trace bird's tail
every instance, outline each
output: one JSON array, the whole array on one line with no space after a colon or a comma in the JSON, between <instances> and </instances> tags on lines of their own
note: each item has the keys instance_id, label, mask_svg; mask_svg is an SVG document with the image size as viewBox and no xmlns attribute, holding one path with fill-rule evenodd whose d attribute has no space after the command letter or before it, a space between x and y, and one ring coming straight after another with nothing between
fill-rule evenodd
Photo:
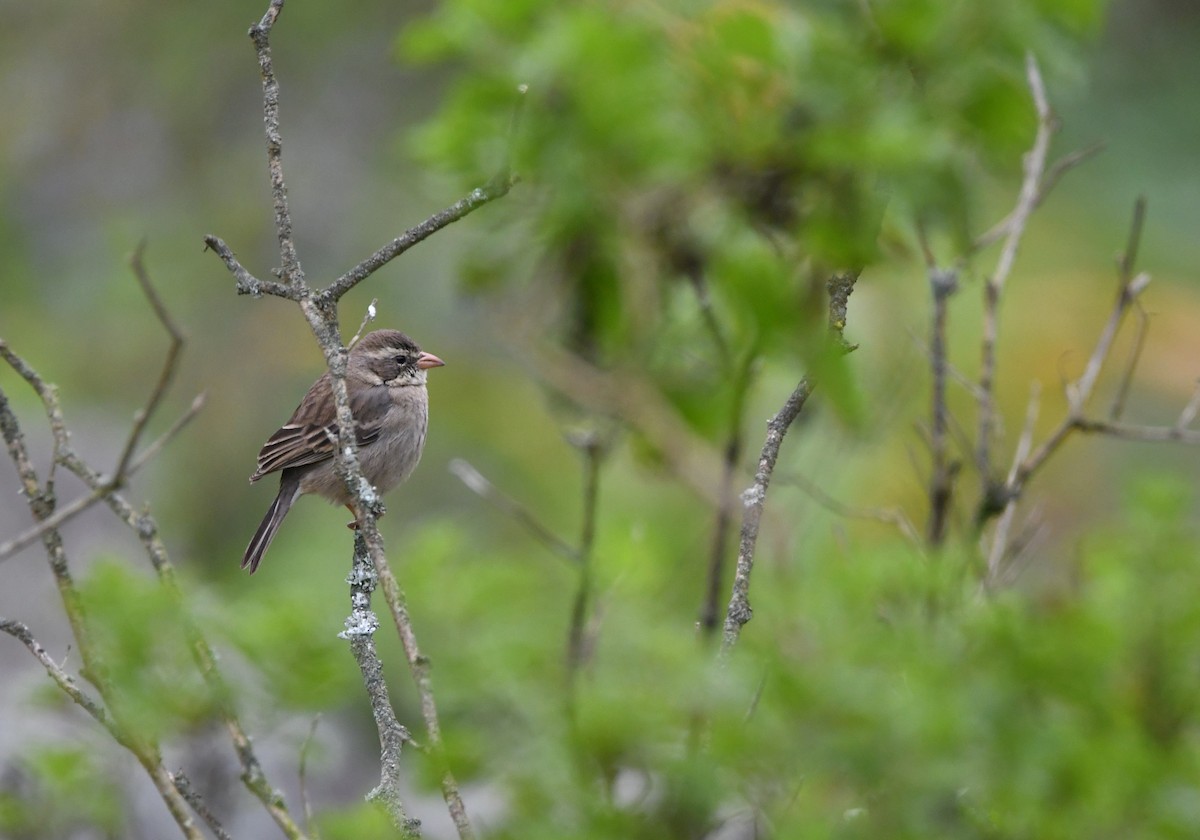
<instances>
[{"instance_id":1,"label":"bird's tail","mask_svg":"<svg viewBox=\"0 0 1200 840\"><path fill-rule=\"evenodd\" d=\"M244 554L241 568L249 568L250 575L256 571L267 549L270 545L277 531L300 491L299 482L281 482L280 490L259 526Z\"/></svg>"}]
</instances>

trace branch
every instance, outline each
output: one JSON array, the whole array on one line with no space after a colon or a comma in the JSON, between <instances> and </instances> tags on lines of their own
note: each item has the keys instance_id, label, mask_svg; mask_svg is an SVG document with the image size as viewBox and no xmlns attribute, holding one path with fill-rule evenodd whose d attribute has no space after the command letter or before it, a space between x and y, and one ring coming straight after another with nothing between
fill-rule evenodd
<instances>
[{"instance_id":1,"label":"branch","mask_svg":"<svg viewBox=\"0 0 1200 840\"><path fill-rule=\"evenodd\" d=\"M158 320L170 337L170 342L159 377L144 407L134 414L134 422L123 450L109 482L114 489L121 487L126 476L126 471L142 433L160 403L174 376L184 341L184 337L174 322L150 280L143 263L145 244L144 239L137 247L130 260L130 267L139 285L153 309Z\"/></svg>"},{"instance_id":2,"label":"branch","mask_svg":"<svg viewBox=\"0 0 1200 840\"><path fill-rule=\"evenodd\" d=\"M385 510L377 492L364 477L358 457L354 418L350 410L345 380L348 351L341 341L337 308L340 298L358 283L420 241L485 204L505 195L517 180L509 173L507 160L494 181L399 236L315 295L306 283L295 248L281 163L282 145L278 117L278 87L272 67L269 35L284 2L273 0L261 22L250 29L263 79L263 108L269 170L283 283L264 283L251 276L219 238L209 235L205 240L235 277L238 293L278 295L297 302L324 355L329 373L337 426L337 446L334 461L335 472L348 488L359 525L356 540L360 538L382 589L418 691L431 754L442 764L442 793L461 840L474 836L454 778L446 765L429 670L429 661L419 651L402 590L388 565L376 519ZM401 825L409 825L401 810L389 808ZM391 771L384 767L383 780L391 778ZM381 737L393 730L385 724ZM378 789L385 796L385 784Z\"/></svg>"},{"instance_id":3,"label":"branch","mask_svg":"<svg viewBox=\"0 0 1200 840\"><path fill-rule=\"evenodd\" d=\"M232 838L209 808L201 796L194 789L189 778L181 769L169 775L176 789L192 809L205 823L218 840L232 840Z\"/></svg>"},{"instance_id":4,"label":"branch","mask_svg":"<svg viewBox=\"0 0 1200 840\"><path fill-rule=\"evenodd\" d=\"M932 467L929 488L929 513L926 536L929 545L937 549L944 541L951 505L954 480L959 468L947 460L947 432L949 416L946 394L948 366L946 344L946 329L948 300L958 289L958 276L955 270L942 271L930 262L928 271L934 306L934 314L929 353L932 378L930 444Z\"/></svg>"},{"instance_id":5,"label":"branch","mask_svg":"<svg viewBox=\"0 0 1200 840\"><path fill-rule=\"evenodd\" d=\"M247 788L259 799L288 838L299 840L304 835L291 819L279 793L269 785L249 739L229 701L230 692L216 665L216 655L188 613L166 550L159 537L157 524L150 514L138 511L118 492L109 487L106 479L74 452L55 389L24 361L0 342L0 355L29 383L42 400L54 437L56 462L71 471L137 535L180 617L197 666L216 700L243 769L242 779ZM104 694L103 664L98 662L88 637L82 610L68 567L60 533L53 527L39 533L50 557L50 563L76 643L84 660L83 674ZM39 487L35 472L24 451L23 439L0 389L0 427L26 487L29 504L40 523L54 515L54 496ZM153 777L175 815L174 794L165 794L167 772L157 766L148 746L139 751L129 746ZM130 466L135 468L157 449L154 444ZM173 429L183 426L178 421ZM173 434L170 429L163 437Z\"/></svg>"},{"instance_id":6,"label":"branch","mask_svg":"<svg viewBox=\"0 0 1200 840\"><path fill-rule=\"evenodd\" d=\"M1125 406L1132 384L1136 369L1140 361L1148 334L1149 319L1139 301L1134 311L1137 316L1134 336L1126 365L1112 402L1109 413L1109 420L1114 422L1119 421L1124 412Z\"/></svg>"},{"instance_id":7,"label":"branch","mask_svg":"<svg viewBox=\"0 0 1200 840\"><path fill-rule=\"evenodd\" d=\"M1026 60L1027 78L1037 113L1038 127L1033 146L1024 158L1024 177L1016 205L1007 222L1005 238L995 270L985 284L978 432L976 458L987 496L987 486L991 481L991 446L995 430L995 401L994 394L999 305L1004 285L1011 271L1030 216L1037 206L1045 172L1045 162L1051 139L1058 127L1050 107L1038 65L1032 54L1028 54Z\"/></svg>"},{"instance_id":8,"label":"branch","mask_svg":"<svg viewBox=\"0 0 1200 840\"><path fill-rule=\"evenodd\" d=\"M988 556L984 586L988 589L1000 580L1002 562L1008 549L1009 535L1016 510L1019 494L1009 494L1002 513L994 531L991 549ZM1028 456L1031 449L1040 405L1040 384L1035 381L1031 385L1031 390L1026 412L1026 418L1005 486L1012 486L1016 480L1019 468Z\"/></svg>"},{"instance_id":9,"label":"branch","mask_svg":"<svg viewBox=\"0 0 1200 840\"><path fill-rule=\"evenodd\" d=\"M68 673L59 667L35 638L27 625L18 621L0 618L0 632L4 632L22 642L43 666L50 677L66 695L99 723L117 740L121 740L120 734L103 705L86 694Z\"/></svg>"},{"instance_id":10,"label":"branch","mask_svg":"<svg viewBox=\"0 0 1200 840\"><path fill-rule=\"evenodd\" d=\"M311 836L313 833L313 812L308 790L307 768L308 754L316 734L317 727L322 716L318 713L313 719L307 736L302 744L299 755L298 779L300 787L300 793L305 821L305 829Z\"/></svg>"},{"instance_id":11,"label":"branch","mask_svg":"<svg viewBox=\"0 0 1200 840\"><path fill-rule=\"evenodd\" d=\"M400 760L404 744L411 740L408 730L398 722L390 699L381 661L376 651L374 635L380 624L371 607L371 596L378 579L361 530L356 533L351 573L347 578L350 588L352 610L339 637L349 641L352 654L360 669L370 702L380 742L380 784L367 795L367 800L379 803L388 814L395 828L406 838L420 837L420 821L409 817L403 805L400 790Z\"/></svg>"},{"instance_id":12,"label":"branch","mask_svg":"<svg viewBox=\"0 0 1200 840\"><path fill-rule=\"evenodd\" d=\"M1038 209L1066 173L1096 156L1106 148L1104 142L1099 142L1068 154L1054 162L1046 171L1039 185L1037 194L1033 204L1033 209ZM971 245L971 252L976 252L990 246L1008 234L1014 221L1014 214L1011 213L986 232L978 236Z\"/></svg>"},{"instance_id":13,"label":"branch","mask_svg":"<svg viewBox=\"0 0 1200 840\"><path fill-rule=\"evenodd\" d=\"M1081 418L1073 422L1073 428L1085 433L1097 433L1127 440L1149 442L1178 442L1194 445L1200 444L1200 430L1183 428L1179 426L1155 426L1131 425L1100 420L1092 420Z\"/></svg>"},{"instance_id":14,"label":"branch","mask_svg":"<svg viewBox=\"0 0 1200 840\"><path fill-rule=\"evenodd\" d=\"M1138 304L1138 299L1151 280L1146 273L1133 274L1137 249L1145 219L1145 202L1140 198L1135 206L1127 248L1118 265L1120 280L1116 301L1079 378L1065 386L1068 409L1066 415L1039 446L1032 448L1031 420L1027 425L1008 475L999 495L1003 513L994 533L989 559L988 583L998 579L999 568L1005 549L1016 503L1030 479L1074 432L1096 433L1124 439L1154 442L1172 441L1200 445L1200 431L1189 427L1200 408L1200 395L1194 393L1172 426L1139 426L1089 418L1086 410L1104 365L1111 353L1116 335L1127 313ZM977 519L981 522L997 510L989 507L980 509ZM1120 390L1125 391L1131 375L1127 369ZM1031 400L1031 411L1035 410L1035 400Z\"/></svg>"},{"instance_id":15,"label":"branch","mask_svg":"<svg viewBox=\"0 0 1200 840\"><path fill-rule=\"evenodd\" d=\"M744 444L743 419L746 399L753 379L752 370L755 360L754 353L746 353L738 366L727 364L726 371L734 383L729 416L729 430L723 454L722 472L718 489L718 502L710 549L705 594L699 619L700 630L707 637L713 636L719 627L721 594L729 531L733 521L736 499L734 488ZM710 311L709 326L722 359L729 359L729 353L715 318Z\"/></svg>"},{"instance_id":16,"label":"branch","mask_svg":"<svg viewBox=\"0 0 1200 840\"><path fill-rule=\"evenodd\" d=\"M131 269L163 328L170 337L170 345L155 387L143 408L133 415L133 424L112 474L86 496L75 499L14 538L0 545L0 563L33 543L44 534L77 516L123 485L189 423L204 406L204 395L200 393L175 423L136 458L133 453L174 377L184 342L183 337L151 283L142 261L145 244L144 240L130 258ZM0 342L0 355L31 385L38 377L29 365ZM61 437L55 432L55 451L66 442L65 432ZM58 466L59 458L55 456L54 467Z\"/></svg>"},{"instance_id":17,"label":"branch","mask_svg":"<svg viewBox=\"0 0 1200 840\"><path fill-rule=\"evenodd\" d=\"M584 454L584 472L581 525L578 553L579 563L579 579L573 603L569 625L566 656L568 695L568 702L573 710L575 693L574 689L579 672L590 657L591 643L585 630L592 588L592 559L597 515L600 468L605 448L598 433L591 431L576 435L571 442Z\"/></svg>"},{"instance_id":18,"label":"branch","mask_svg":"<svg viewBox=\"0 0 1200 840\"><path fill-rule=\"evenodd\" d=\"M474 834L455 779L446 762L435 698L433 693L429 659L421 653L409 615L405 596L388 564L373 512L360 502L360 518L355 543L361 537L377 576L399 637L416 687L427 735L429 753L441 766L441 785L443 797L461 840L473 840Z\"/></svg>"},{"instance_id":19,"label":"branch","mask_svg":"<svg viewBox=\"0 0 1200 840\"><path fill-rule=\"evenodd\" d=\"M39 661L59 688L109 732L116 742L130 751L146 771L184 837L190 840L203 840L187 810L187 803L175 788L171 776L162 765L161 756L153 745L133 735L129 729L107 712L101 704L88 696L53 660L36 640L27 625L17 621L0 618L0 631L8 634L22 642ZM102 697L107 689L99 687Z\"/></svg>"},{"instance_id":20,"label":"branch","mask_svg":"<svg viewBox=\"0 0 1200 840\"><path fill-rule=\"evenodd\" d=\"M767 492L783 440L811 394L815 383L807 377L801 380L779 410L767 424L768 429L752 485L742 494L743 516L739 539L739 549L732 592L723 627L722 641L718 656L721 661L726 661L740 635L741 628L753 617L748 595L758 535ZM844 337L849 300L857 279L857 272L834 274L827 283L828 304L828 329L831 342L843 352L851 352L855 346L847 343Z\"/></svg>"},{"instance_id":21,"label":"branch","mask_svg":"<svg viewBox=\"0 0 1200 840\"><path fill-rule=\"evenodd\" d=\"M263 281L251 274L240 262L223 240L216 236L210 234L205 236L206 250L212 250L222 261L235 279L235 288L238 295L248 295L258 298L267 295L298 301L301 296L301 290L295 286L272 281Z\"/></svg>"},{"instance_id":22,"label":"branch","mask_svg":"<svg viewBox=\"0 0 1200 840\"><path fill-rule=\"evenodd\" d=\"M242 769L241 779L245 787L265 808L282 832L291 840L302 840L305 836L290 814L280 792L271 785L256 755L251 739L245 730L232 703L230 689L218 667L216 654L188 610L165 546L159 536L157 522L147 512L139 512L120 493L114 492L103 497L105 502L113 513L132 530L142 544L160 582L176 610L195 662L207 687L212 694ZM93 487L101 481L101 477L71 451L66 449L62 463L88 486Z\"/></svg>"},{"instance_id":23,"label":"branch","mask_svg":"<svg viewBox=\"0 0 1200 840\"><path fill-rule=\"evenodd\" d=\"M1147 274L1139 274L1119 290L1116 303L1079 379L1067 385L1068 413L1044 442L1026 458L1022 460L1005 487L1005 495L1019 494L1028 480L1065 441L1071 432L1091 425L1095 431L1100 428L1099 421L1087 421L1083 413L1105 362L1109 356L1114 338L1125 315L1137 297L1151 281ZM1106 427L1119 428L1114 424L1102 424Z\"/></svg>"},{"instance_id":24,"label":"branch","mask_svg":"<svg viewBox=\"0 0 1200 840\"><path fill-rule=\"evenodd\" d=\"M517 181L514 177L505 177L478 188L454 204L404 232L342 275L329 286L319 293L324 303L334 303L361 282L394 259L440 230L472 213L479 208L506 195Z\"/></svg>"},{"instance_id":25,"label":"branch","mask_svg":"<svg viewBox=\"0 0 1200 840\"><path fill-rule=\"evenodd\" d=\"M274 75L269 38L271 30L282 9L284 0L271 0L270 6L259 23L251 27L248 33L255 46L262 78L264 123L267 142L267 154L275 222L281 262L280 274L285 284L304 288L304 277L296 250L281 161L282 141L279 125L279 87Z\"/></svg>"},{"instance_id":26,"label":"branch","mask_svg":"<svg viewBox=\"0 0 1200 840\"><path fill-rule=\"evenodd\" d=\"M744 508L739 540L739 549L731 599L726 613L720 655L721 659L726 659L739 638L741 628L753 617L748 594L758 534L767 491L784 437L811 394L813 386L808 378L803 378L780 409L768 423L768 432L761 451L753 484L741 495Z\"/></svg>"}]
</instances>

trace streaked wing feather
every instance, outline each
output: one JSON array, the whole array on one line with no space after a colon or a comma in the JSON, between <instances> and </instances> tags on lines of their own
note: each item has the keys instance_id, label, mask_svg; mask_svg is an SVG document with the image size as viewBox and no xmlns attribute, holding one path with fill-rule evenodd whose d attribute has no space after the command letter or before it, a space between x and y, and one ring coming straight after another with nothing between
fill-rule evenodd
<instances>
[{"instance_id":1,"label":"streaked wing feather","mask_svg":"<svg viewBox=\"0 0 1200 840\"><path fill-rule=\"evenodd\" d=\"M318 463L332 457L337 433L337 422L320 422L334 415L330 376L327 372L315 383L288 422L270 437L259 452L256 472L250 477L252 482L275 471ZM351 394L351 411L356 420L356 436L359 447L366 446L378 438L382 428L382 422L392 402L386 387L366 387Z\"/></svg>"}]
</instances>

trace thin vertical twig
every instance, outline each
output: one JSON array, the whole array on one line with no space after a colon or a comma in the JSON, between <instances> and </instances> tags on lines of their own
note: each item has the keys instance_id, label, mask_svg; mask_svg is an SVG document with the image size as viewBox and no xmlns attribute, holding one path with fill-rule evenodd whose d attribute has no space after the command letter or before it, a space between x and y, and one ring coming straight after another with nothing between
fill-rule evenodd
<instances>
[{"instance_id":1,"label":"thin vertical twig","mask_svg":"<svg viewBox=\"0 0 1200 840\"><path fill-rule=\"evenodd\" d=\"M197 815L201 818L217 840L232 840L231 836L225 829L218 818L212 812L205 801L193 787L189 778L181 769L171 774L171 779L176 789Z\"/></svg>"},{"instance_id":2,"label":"thin vertical twig","mask_svg":"<svg viewBox=\"0 0 1200 840\"><path fill-rule=\"evenodd\" d=\"M442 795L461 840L473 840L475 835L455 778L447 763L436 702L433 690L430 660L421 652L408 610L406 597L388 563L373 514L362 508L359 512L359 528L380 584L417 690L419 703L427 735L429 753L439 766Z\"/></svg>"},{"instance_id":3,"label":"thin vertical twig","mask_svg":"<svg viewBox=\"0 0 1200 840\"><path fill-rule=\"evenodd\" d=\"M986 575L984 582L985 587L990 587L1000 580L1003 560L1008 550L1009 536L1018 500L1018 494L1010 493L1004 504L1003 510L993 533L992 544L987 559ZM1025 420L1005 486L1013 487L1017 477L1019 466L1028 456L1032 446L1035 429L1040 407L1040 383L1033 381L1031 385Z\"/></svg>"},{"instance_id":4,"label":"thin vertical twig","mask_svg":"<svg viewBox=\"0 0 1200 840\"><path fill-rule=\"evenodd\" d=\"M289 815L280 795L269 783L256 756L252 744L231 703L231 692L216 664L216 655L188 611L165 546L158 535L158 525L152 516L136 509L118 492L110 491L100 496L110 510L133 531L143 546L171 603L175 606L193 657L225 723L241 765L243 783L260 801L287 837L298 840L304 836ZM70 446L67 428L54 387L48 385L23 360L1 345L0 353L34 388L41 397L55 437L58 462L75 475L94 492L105 485L105 478L79 457ZM84 660L83 675L91 681L103 679L103 668L88 645L81 605L67 566L65 553L59 532L52 528L41 537L49 555L51 568L59 585L68 619L82 636L75 636ZM43 513L52 510L39 495L31 497ZM4 396L0 390L0 425L4 419Z\"/></svg>"},{"instance_id":5,"label":"thin vertical twig","mask_svg":"<svg viewBox=\"0 0 1200 840\"><path fill-rule=\"evenodd\" d=\"M710 548L705 596L700 615L699 626L704 637L713 637L720 625L721 596L723 589L724 570L727 563L728 534L732 527L736 505L736 496L734 485L744 446L744 418L745 404L752 380L754 353L746 353L740 365L728 367L734 388L729 411L729 429L722 460L722 472L718 489L716 514Z\"/></svg>"},{"instance_id":6,"label":"thin vertical twig","mask_svg":"<svg viewBox=\"0 0 1200 840\"><path fill-rule=\"evenodd\" d=\"M998 338L999 306L1005 283L1011 272L1030 217L1038 204L1050 142L1058 126L1050 107L1038 65L1032 54L1026 56L1026 74L1037 114L1038 126L1033 146L1024 158L1024 175L1016 206L1009 218L1003 244L995 270L984 283L983 333L981 343L981 360L978 428L975 458L985 486L984 496L989 496L992 479L992 458L991 449L995 433L996 417L995 395L996 347Z\"/></svg>"},{"instance_id":7,"label":"thin vertical twig","mask_svg":"<svg viewBox=\"0 0 1200 840\"><path fill-rule=\"evenodd\" d=\"M804 376L767 425L767 433L760 454L753 482L742 495L743 513L732 592L724 620L721 645L718 652L719 661L726 661L739 638L742 627L751 620L753 613L749 598L749 588L766 496L784 438L811 395L815 382ZM846 342L844 332L847 321L848 303L858 277L857 271L834 274L827 282L828 302L828 336L831 348L842 353L851 352L856 346Z\"/></svg>"},{"instance_id":8,"label":"thin vertical twig","mask_svg":"<svg viewBox=\"0 0 1200 840\"><path fill-rule=\"evenodd\" d=\"M1139 301L1134 311L1137 317L1134 336L1128 358L1122 375L1116 390L1109 413L1109 420L1115 422L1120 420L1124 412L1135 374L1143 352L1148 334L1149 320Z\"/></svg>"},{"instance_id":9,"label":"thin vertical twig","mask_svg":"<svg viewBox=\"0 0 1200 840\"><path fill-rule=\"evenodd\" d=\"M573 599L569 624L566 659L568 709L573 710L579 674L590 658L591 643L587 631L587 622L593 587L592 559L598 511L599 482L604 446L599 434L593 430L574 435L571 443L583 453L584 461L582 506L579 545L577 553L579 564L579 576L575 595Z\"/></svg>"},{"instance_id":10,"label":"thin vertical twig","mask_svg":"<svg viewBox=\"0 0 1200 840\"><path fill-rule=\"evenodd\" d=\"M404 745L411 740L408 731L397 719L384 675L383 664L377 653L374 638L380 622L371 608L371 597L379 577L372 563L364 535L360 528L355 535L352 569L348 577L352 610L339 637L349 641L353 657L358 665L369 699L380 743L380 782L367 796L368 800L380 804L388 815L397 831L407 838L420 837L420 821L409 817L402 800L400 788L401 770L401 755Z\"/></svg>"},{"instance_id":11,"label":"thin vertical twig","mask_svg":"<svg viewBox=\"0 0 1200 840\"><path fill-rule=\"evenodd\" d=\"M301 746L299 756L298 777L300 788L301 803L305 821L305 830L313 840L320 840L314 824L314 815L308 787L308 777L307 770L309 753L322 715L316 714L310 725L309 731Z\"/></svg>"},{"instance_id":12,"label":"thin vertical twig","mask_svg":"<svg viewBox=\"0 0 1200 840\"><path fill-rule=\"evenodd\" d=\"M251 27L248 33L255 45L262 81L265 130L275 226L277 234L281 264L280 277L287 285L302 285L304 278L294 240L291 217L282 166L282 141L279 119L279 86L274 74L272 54L269 41L271 31L284 5L284 0L271 0L268 9L258 24Z\"/></svg>"},{"instance_id":13,"label":"thin vertical twig","mask_svg":"<svg viewBox=\"0 0 1200 840\"><path fill-rule=\"evenodd\" d=\"M58 685L107 729L116 741L130 752L144 769L173 819L187 840L198 840L202 837L191 816L186 802L173 785L156 744L144 738L121 717L119 704L114 704L114 689L101 655L93 644L82 601L71 574L63 540L58 528L51 528L41 534L52 574L61 598L75 644L83 663L79 674L96 688L107 711L105 715L97 715L100 703L81 703L82 692L71 687L58 670L47 669ZM24 437L4 391L0 388L0 433L26 490L27 502L35 519L42 521L54 513L55 500L52 493L42 488L24 442ZM54 434L57 454L67 450L67 428L62 418L56 390L4 344L0 342L0 353L41 397ZM33 638L28 628L17 622L7 621L0 629L18 638L46 665L49 658Z\"/></svg>"},{"instance_id":14,"label":"thin vertical twig","mask_svg":"<svg viewBox=\"0 0 1200 840\"><path fill-rule=\"evenodd\" d=\"M734 486L743 443L739 415L737 419L738 426L731 430L724 449L723 468L718 491L717 509L711 542L707 572L705 595L700 615L699 626L701 632L706 638L714 635L720 623L720 602L729 531L731 527L735 508L735 497Z\"/></svg>"},{"instance_id":15,"label":"thin vertical twig","mask_svg":"<svg viewBox=\"0 0 1200 840\"><path fill-rule=\"evenodd\" d=\"M945 538L952 498L954 477L958 469L949 463L947 455L947 433L949 421L946 388L948 366L946 336L948 301L958 288L957 272L953 270L942 270L930 264L929 276L934 308L929 354L932 378L931 409L931 421L929 439L932 465L929 488L929 512L926 531L927 543L934 548L941 546Z\"/></svg>"},{"instance_id":16,"label":"thin vertical twig","mask_svg":"<svg viewBox=\"0 0 1200 840\"><path fill-rule=\"evenodd\" d=\"M768 430L760 455L753 483L742 495L743 515L732 593L724 622L720 658L726 660L739 638L742 627L751 620L753 613L749 598L749 589L761 519L771 478L785 436L812 393L813 385L807 377L800 381L789 397L767 424Z\"/></svg>"}]
</instances>

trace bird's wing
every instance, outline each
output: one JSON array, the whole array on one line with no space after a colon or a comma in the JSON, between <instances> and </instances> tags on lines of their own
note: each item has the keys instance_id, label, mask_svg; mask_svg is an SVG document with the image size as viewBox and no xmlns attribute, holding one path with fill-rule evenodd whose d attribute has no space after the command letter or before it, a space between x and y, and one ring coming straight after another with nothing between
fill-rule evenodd
<instances>
[{"instance_id":1,"label":"bird's wing","mask_svg":"<svg viewBox=\"0 0 1200 840\"><path fill-rule=\"evenodd\" d=\"M329 420L335 416L330 375L326 373L318 379L287 423L271 435L258 454L256 472L249 478L253 482L268 474L279 470L322 462L333 456L337 434L337 422ZM356 437L359 448L368 445L379 436L391 399L386 387L365 387L352 392L350 398L351 412L356 421Z\"/></svg>"}]
</instances>

